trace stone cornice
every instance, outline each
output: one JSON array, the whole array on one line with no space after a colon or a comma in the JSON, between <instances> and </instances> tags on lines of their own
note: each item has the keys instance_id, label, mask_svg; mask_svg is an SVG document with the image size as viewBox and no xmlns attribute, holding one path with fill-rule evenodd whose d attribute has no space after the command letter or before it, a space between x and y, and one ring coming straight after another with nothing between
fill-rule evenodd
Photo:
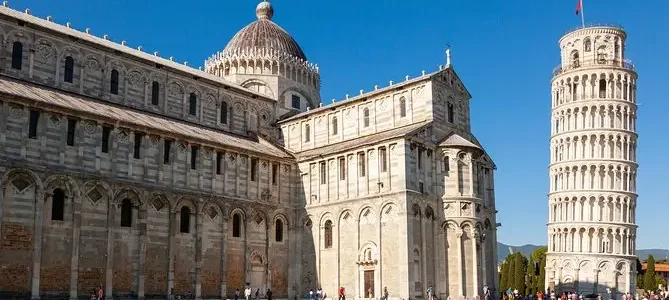
<instances>
[{"instance_id":1,"label":"stone cornice","mask_svg":"<svg viewBox=\"0 0 669 300\"><path fill-rule=\"evenodd\" d=\"M596 165L594 166L610 165L610 163L614 163L626 165L636 168L640 165L636 162L627 160L623 160L600 158L589 158L587 159L572 159L553 163L549 164L549 170L555 167L563 167L561 166L570 167L576 167L588 166Z\"/></svg>"}]
</instances>

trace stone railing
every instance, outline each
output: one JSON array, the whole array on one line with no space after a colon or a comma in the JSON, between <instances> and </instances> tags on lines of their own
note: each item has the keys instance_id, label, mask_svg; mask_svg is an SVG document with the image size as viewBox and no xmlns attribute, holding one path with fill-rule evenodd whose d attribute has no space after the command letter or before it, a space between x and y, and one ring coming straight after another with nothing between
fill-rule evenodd
<instances>
[{"instance_id":1,"label":"stone railing","mask_svg":"<svg viewBox=\"0 0 669 300\"><path fill-rule=\"evenodd\" d=\"M595 22L591 23L586 23L583 27L583 25L575 27L573 27L563 32L563 36L574 31L590 28L603 27L615 28L617 29L624 30L624 28L618 24L612 23L600 23Z\"/></svg>"},{"instance_id":2,"label":"stone railing","mask_svg":"<svg viewBox=\"0 0 669 300\"><path fill-rule=\"evenodd\" d=\"M554 77L568 71L584 67L608 66L612 66L622 68L628 70L635 71L635 68L631 60L613 60L597 59L593 61L590 60L586 61L579 61L569 64L565 65L561 64L557 66L553 69L552 76Z\"/></svg>"}]
</instances>

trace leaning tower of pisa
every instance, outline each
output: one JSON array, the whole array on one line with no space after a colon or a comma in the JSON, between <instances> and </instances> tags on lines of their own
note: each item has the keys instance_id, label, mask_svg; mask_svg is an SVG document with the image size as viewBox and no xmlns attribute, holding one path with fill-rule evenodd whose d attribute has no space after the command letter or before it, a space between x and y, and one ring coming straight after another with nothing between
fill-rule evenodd
<instances>
[{"instance_id":1,"label":"leaning tower of pisa","mask_svg":"<svg viewBox=\"0 0 669 300\"><path fill-rule=\"evenodd\" d=\"M550 176L548 235L548 250L546 262L546 287L557 293L573 291L584 294L595 293L616 300L622 293L635 292L636 265L635 244L637 227L635 223L637 163L636 158L637 135L636 130L636 86L637 74L631 62L625 58L626 31L616 26L587 26L566 33L560 40L561 64L554 69L551 84L551 101L552 105L549 172Z\"/></svg>"}]
</instances>

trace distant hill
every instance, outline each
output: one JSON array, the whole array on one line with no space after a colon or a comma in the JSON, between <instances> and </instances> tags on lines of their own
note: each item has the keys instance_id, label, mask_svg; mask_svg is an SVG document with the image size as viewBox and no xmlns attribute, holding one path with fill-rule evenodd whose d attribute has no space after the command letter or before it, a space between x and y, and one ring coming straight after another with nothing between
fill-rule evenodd
<instances>
[{"instance_id":1,"label":"distant hill","mask_svg":"<svg viewBox=\"0 0 669 300\"><path fill-rule=\"evenodd\" d=\"M501 263L504 259L509 253L510 249L514 252L521 252L524 256L529 257L534 250L541 246L537 245L528 244L520 246L515 246L507 245L499 242L497 243L498 259L498 263ZM657 259L664 259L669 258L669 250L665 249L638 249L637 254L641 260L645 260L649 255L653 255Z\"/></svg>"}]
</instances>

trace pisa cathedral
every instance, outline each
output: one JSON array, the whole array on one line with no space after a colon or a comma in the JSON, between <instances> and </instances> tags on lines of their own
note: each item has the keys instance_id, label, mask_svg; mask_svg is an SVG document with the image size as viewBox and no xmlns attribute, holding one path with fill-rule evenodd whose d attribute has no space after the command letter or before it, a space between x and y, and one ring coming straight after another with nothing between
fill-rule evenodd
<instances>
[{"instance_id":1,"label":"pisa cathedral","mask_svg":"<svg viewBox=\"0 0 669 300\"><path fill-rule=\"evenodd\" d=\"M391 299L422 298L431 285L439 298L471 298L497 286L496 216L493 174L496 166L470 131L469 93L449 63L435 71L359 94L326 106L321 104L319 68L308 60L295 40L272 20L274 9L268 1L256 6L256 19L237 33L223 50L206 59L204 68L197 69L126 44L54 22L50 16L44 19L8 8L6 1L0 8L0 174L0 296L36 299L87 297L91 289L101 286L106 296L146 299L191 293L198 299L230 299L238 288L272 289L275 298L303 297L319 286L332 297L342 285L349 298L379 298L386 286Z\"/></svg>"},{"instance_id":2,"label":"pisa cathedral","mask_svg":"<svg viewBox=\"0 0 669 300\"><path fill-rule=\"evenodd\" d=\"M588 26L566 33L560 40L562 63L553 71L552 88L552 121L548 235L548 247L546 271L546 287L559 292L597 293L604 296L608 294L614 299L625 293L635 293L636 279L636 234L637 228L635 211L637 203L636 185L637 171L636 94L637 74L631 62L625 59L625 47L626 33L622 28L606 26Z\"/></svg>"}]
</instances>

